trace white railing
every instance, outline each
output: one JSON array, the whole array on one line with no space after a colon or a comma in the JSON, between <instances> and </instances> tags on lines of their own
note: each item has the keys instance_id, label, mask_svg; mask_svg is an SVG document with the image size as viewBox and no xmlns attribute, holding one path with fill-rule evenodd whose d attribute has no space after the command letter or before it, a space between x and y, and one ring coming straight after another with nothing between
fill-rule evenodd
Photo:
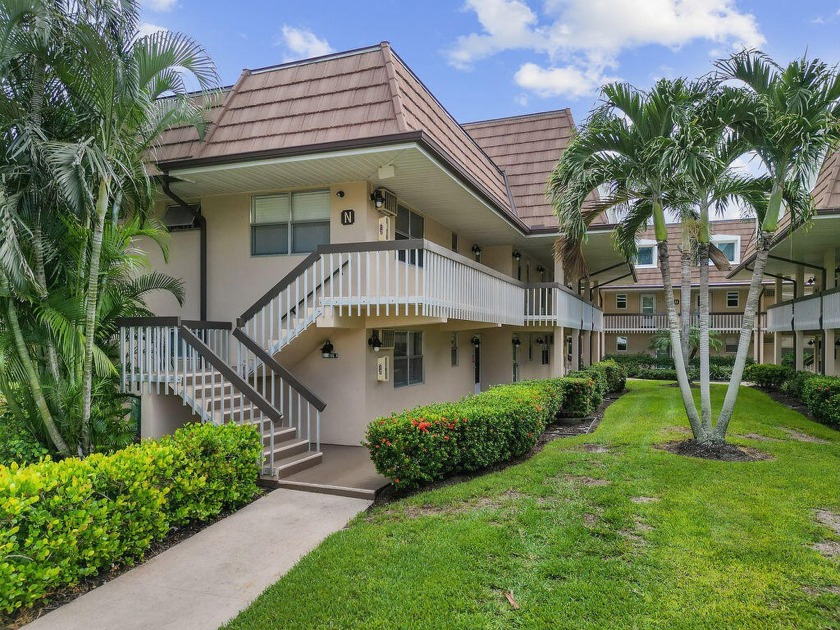
<instances>
[{"instance_id":1,"label":"white railing","mask_svg":"<svg viewBox=\"0 0 840 630\"><path fill-rule=\"evenodd\" d=\"M604 314L604 330L611 332L649 332L668 328L668 319L666 313L657 313L653 314ZM744 314L736 313L710 313L710 329L716 331L733 332L741 329ZM699 327L700 318L698 313L692 313L690 318L691 326Z\"/></svg>"},{"instance_id":2,"label":"white railing","mask_svg":"<svg viewBox=\"0 0 840 630\"><path fill-rule=\"evenodd\" d=\"M668 328L667 314L604 314L604 330L607 332L653 332L663 329Z\"/></svg>"},{"instance_id":3,"label":"white railing","mask_svg":"<svg viewBox=\"0 0 840 630\"><path fill-rule=\"evenodd\" d=\"M835 289L829 292L823 293L822 300L823 325L825 329L840 328L840 289Z\"/></svg>"},{"instance_id":4,"label":"white railing","mask_svg":"<svg viewBox=\"0 0 840 630\"><path fill-rule=\"evenodd\" d=\"M122 320L119 335L121 371L121 388L123 392L140 394L144 391L177 395L204 422L219 424L230 421L257 425L262 437L265 450L263 465L272 475L274 464L275 428L283 423L284 415L270 400L265 389L260 393L229 364L231 328L230 323L182 321L178 317L163 318L129 318Z\"/></svg>"},{"instance_id":5,"label":"white railing","mask_svg":"<svg viewBox=\"0 0 840 630\"><path fill-rule=\"evenodd\" d=\"M525 312L525 319L526 323L537 325L563 326L577 329L601 331L604 323L603 314L601 310L573 293L565 287L557 283L541 283L528 285L526 289Z\"/></svg>"},{"instance_id":6,"label":"white railing","mask_svg":"<svg viewBox=\"0 0 840 630\"><path fill-rule=\"evenodd\" d=\"M237 320L237 325L272 356L321 316L420 316L516 325L524 324L524 285L505 275L422 239L396 241L355 243L322 246L269 291Z\"/></svg>"},{"instance_id":7,"label":"white railing","mask_svg":"<svg viewBox=\"0 0 840 630\"><path fill-rule=\"evenodd\" d=\"M767 312L767 332L805 331L836 328L840 328L840 288L828 291L803 298L799 298L786 302L768 307Z\"/></svg>"}]
</instances>

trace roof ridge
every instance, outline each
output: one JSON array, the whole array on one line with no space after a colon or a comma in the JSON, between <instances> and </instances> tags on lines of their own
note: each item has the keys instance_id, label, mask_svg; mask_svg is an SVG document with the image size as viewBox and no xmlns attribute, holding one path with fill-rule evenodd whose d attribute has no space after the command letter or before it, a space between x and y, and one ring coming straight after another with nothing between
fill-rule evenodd
<instances>
[{"instance_id":1,"label":"roof ridge","mask_svg":"<svg viewBox=\"0 0 840 630\"><path fill-rule=\"evenodd\" d=\"M383 41L380 45L385 65L386 72L388 79L388 85L399 131L408 131L408 126L403 106L401 94L394 66L394 54L388 41Z\"/></svg>"},{"instance_id":2,"label":"roof ridge","mask_svg":"<svg viewBox=\"0 0 840 630\"><path fill-rule=\"evenodd\" d=\"M258 74L296 66L312 64L332 60L338 58L356 55L374 51L381 48L382 44L377 44L348 50L335 52L323 55L280 63L248 70L252 74ZM387 42L382 43L387 44Z\"/></svg>"},{"instance_id":3,"label":"roof ridge","mask_svg":"<svg viewBox=\"0 0 840 630\"><path fill-rule=\"evenodd\" d=\"M556 114L564 113L569 116L571 115L570 108L567 107L559 109L540 112L536 112L528 114L524 114L486 119L462 123L462 126L472 126L476 125L521 119L525 119L534 118Z\"/></svg>"},{"instance_id":4,"label":"roof ridge","mask_svg":"<svg viewBox=\"0 0 840 630\"><path fill-rule=\"evenodd\" d=\"M216 131L221 125L222 121L229 110L229 104L236 96L242 84L247 77L251 75L251 71L247 69L243 69L239 77L233 86L228 90L224 99L221 105L221 111L215 121L210 127L203 140L199 143L198 154L196 157L203 157L205 150L209 145Z\"/></svg>"}]
</instances>

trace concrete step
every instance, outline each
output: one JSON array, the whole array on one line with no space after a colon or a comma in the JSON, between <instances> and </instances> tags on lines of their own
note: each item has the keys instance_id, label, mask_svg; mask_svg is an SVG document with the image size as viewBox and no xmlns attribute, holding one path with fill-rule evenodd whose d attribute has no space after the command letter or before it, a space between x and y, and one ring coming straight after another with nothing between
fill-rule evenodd
<instances>
[{"instance_id":1,"label":"concrete step","mask_svg":"<svg viewBox=\"0 0 840 630\"><path fill-rule=\"evenodd\" d=\"M295 428L285 427L275 428L274 436L275 446L282 444L295 439L297 436L297 431ZM263 443L264 447L267 447L270 441L270 435L263 433Z\"/></svg>"},{"instance_id":2,"label":"concrete step","mask_svg":"<svg viewBox=\"0 0 840 630\"><path fill-rule=\"evenodd\" d=\"M295 454L274 462L275 474L275 479L280 479L309 468L316 465L320 464L323 458L323 453L307 451L306 452Z\"/></svg>"},{"instance_id":3,"label":"concrete step","mask_svg":"<svg viewBox=\"0 0 840 630\"><path fill-rule=\"evenodd\" d=\"M300 491L364 499L372 501L376 498L376 491L368 489L348 487L326 484L307 482L294 481L280 478L274 481L266 479L261 480L260 485L268 487L274 487Z\"/></svg>"},{"instance_id":4,"label":"concrete step","mask_svg":"<svg viewBox=\"0 0 840 630\"><path fill-rule=\"evenodd\" d=\"M275 434L274 455L274 461L277 462L292 456L309 451L309 444L308 440L297 440L287 439L279 442ZM264 457L269 457L271 450L265 439L263 453Z\"/></svg>"}]
</instances>

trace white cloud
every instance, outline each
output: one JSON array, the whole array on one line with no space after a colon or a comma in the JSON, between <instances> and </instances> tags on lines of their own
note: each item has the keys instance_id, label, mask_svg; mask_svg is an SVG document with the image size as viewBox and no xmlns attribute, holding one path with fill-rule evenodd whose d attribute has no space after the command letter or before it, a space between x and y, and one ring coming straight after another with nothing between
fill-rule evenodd
<instances>
[{"instance_id":1,"label":"white cloud","mask_svg":"<svg viewBox=\"0 0 840 630\"><path fill-rule=\"evenodd\" d=\"M152 11L159 12L170 12L177 4L177 0L144 0L143 5L147 7Z\"/></svg>"},{"instance_id":2,"label":"white cloud","mask_svg":"<svg viewBox=\"0 0 840 630\"><path fill-rule=\"evenodd\" d=\"M295 60L321 56L334 52L334 50L326 40L317 37L311 30L283 25L281 33L283 37L274 44L285 47L289 54L284 61L291 61Z\"/></svg>"},{"instance_id":3,"label":"white cloud","mask_svg":"<svg viewBox=\"0 0 840 630\"><path fill-rule=\"evenodd\" d=\"M146 22L140 24L137 37L140 38L150 35L156 32L169 30L165 27Z\"/></svg>"},{"instance_id":4,"label":"white cloud","mask_svg":"<svg viewBox=\"0 0 840 630\"><path fill-rule=\"evenodd\" d=\"M617 67L620 54L625 51L649 45L658 45L675 49L694 41L705 40L726 48L757 47L766 42L753 15L738 10L734 0L647 0L643 2L629 2L625 0L544 0L541 15L523 0L467 0L465 10L475 12L483 31L461 36L447 53L450 65L466 70L479 61L506 50L524 50L547 56L548 63L540 66L532 62L524 64L516 74L517 84L538 94L580 96L590 93L605 77L606 72Z\"/></svg>"},{"instance_id":5,"label":"white cloud","mask_svg":"<svg viewBox=\"0 0 840 630\"><path fill-rule=\"evenodd\" d=\"M611 80L605 77L599 72L572 66L552 67L544 68L532 63L526 63L516 72L514 79L517 85L542 97L563 96L574 98L585 96L596 92L601 85Z\"/></svg>"}]
</instances>

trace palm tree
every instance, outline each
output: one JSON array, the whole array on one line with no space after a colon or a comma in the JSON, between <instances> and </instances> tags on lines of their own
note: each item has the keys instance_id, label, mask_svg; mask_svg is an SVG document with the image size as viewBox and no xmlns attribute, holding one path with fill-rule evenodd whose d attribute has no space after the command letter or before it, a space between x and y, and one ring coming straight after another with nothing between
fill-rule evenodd
<instances>
[{"instance_id":1,"label":"palm tree","mask_svg":"<svg viewBox=\"0 0 840 630\"><path fill-rule=\"evenodd\" d=\"M783 197L802 199L828 151L834 147L840 138L840 80L835 70L819 60L796 59L783 68L759 51L744 51L716 63L720 80L740 82L743 97L730 126L751 148L759 157L769 176L770 189L764 202L757 207L757 226L756 255L733 372L715 429L717 439L724 440L736 403L756 314L763 275L772 242L781 217ZM809 219L813 204L787 204L793 224Z\"/></svg>"},{"instance_id":2,"label":"palm tree","mask_svg":"<svg viewBox=\"0 0 840 630\"><path fill-rule=\"evenodd\" d=\"M681 327L674 299L665 211L678 174L677 165L663 158L666 148L672 144L685 107L703 97L706 85L679 80L661 80L647 93L622 83L608 84L601 89L605 103L593 112L571 141L549 179L548 191L559 220L564 268L583 273L581 247L586 237L586 230L596 217L619 204L624 204L625 211L614 235L617 247L628 256L636 253L636 238L652 218L657 245L673 348L682 348ZM704 435L690 389L685 358L682 352L676 352L673 357L685 409L695 437L699 439ZM601 186L608 186L611 192L603 202L587 205L587 198Z\"/></svg>"},{"instance_id":3,"label":"palm tree","mask_svg":"<svg viewBox=\"0 0 840 630\"><path fill-rule=\"evenodd\" d=\"M164 130L175 125L189 123L203 131L203 110L187 93L184 75L190 74L204 91L219 85L215 69L205 50L185 35L169 31L158 32L138 39L139 5L136 0L102 2L91 19L74 22L70 30L74 45L57 66L57 73L67 90L72 108L84 115L91 123L91 136L72 142L50 142L48 159L66 200L80 216L86 217L91 233L85 298L83 379L82 452L90 452L90 426L95 338L100 297L100 263L107 212L145 214L152 204L153 190L143 160Z\"/></svg>"},{"instance_id":4,"label":"palm tree","mask_svg":"<svg viewBox=\"0 0 840 630\"><path fill-rule=\"evenodd\" d=\"M664 329L658 331L652 335L648 347L649 349L654 351L658 354L665 354L670 355L672 351L672 343L670 331ZM689 351L688 360L689 362L694 360L701 348L701 336L699 327L692 326L689 330L688 341L689 339ZM708 331L708 347L713 350L718 351L722 349L724 344L720 339L718 333L714 331Z\"/></svg>"}]
</instances>

